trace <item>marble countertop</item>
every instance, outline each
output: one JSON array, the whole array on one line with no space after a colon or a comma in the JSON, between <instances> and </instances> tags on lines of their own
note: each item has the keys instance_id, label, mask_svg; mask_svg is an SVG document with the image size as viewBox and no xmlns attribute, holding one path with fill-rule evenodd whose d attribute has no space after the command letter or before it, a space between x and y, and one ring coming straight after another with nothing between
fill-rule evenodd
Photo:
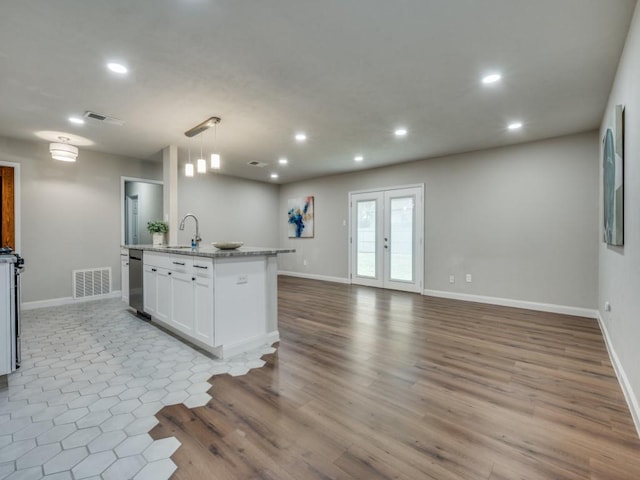
<instances>
[{"instance_id":1,"label":"marble countertop","mask_svg":"<svg viewBox=\"0 0 640 480\"><path fill-rule=\"evenodd\" d=\"M122 248L135 249L146 251L192 256L213 258L226 257L247 256L276 255L282 253L294 253L296 249L288 248L269 248L244 246L233 250L221 250L211 245L201 245L199 248L193 249L189 247L175 247L147 245L123 245Z\"/></svg>"}]
</instances>

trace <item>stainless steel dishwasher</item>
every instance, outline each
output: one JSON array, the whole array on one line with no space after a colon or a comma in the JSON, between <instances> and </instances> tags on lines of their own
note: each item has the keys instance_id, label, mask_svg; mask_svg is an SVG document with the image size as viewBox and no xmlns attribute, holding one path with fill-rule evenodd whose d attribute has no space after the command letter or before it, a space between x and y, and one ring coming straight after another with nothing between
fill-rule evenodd
<instances>
[{"instance_id":1,"label":"stainless steel dishwasher","mask_svg":"<svg viewBox=\"0 0 640 480\"><path fill-rule=\"evenodd\" d=\"M144 314L143 276L143 250L129 249L129 306Z\"/></svg>"}]
</instances>

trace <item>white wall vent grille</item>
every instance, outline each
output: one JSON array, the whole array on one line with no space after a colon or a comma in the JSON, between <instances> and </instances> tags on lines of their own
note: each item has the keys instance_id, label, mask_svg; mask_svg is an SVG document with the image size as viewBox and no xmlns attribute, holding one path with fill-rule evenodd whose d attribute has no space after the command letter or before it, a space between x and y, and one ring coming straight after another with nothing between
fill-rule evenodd
<instances>
[{"instance_id":1,"label":"white wall vent grille","mask_svg":"<svg viewBox=\"0 0 640 480\"><path fill-rule=\"evenodd\" d=\"M72 272L73 278L73 299L105 295L111 292L111 267L103 267L105 268L75 270Z\"/></svg>"}]
</instances>

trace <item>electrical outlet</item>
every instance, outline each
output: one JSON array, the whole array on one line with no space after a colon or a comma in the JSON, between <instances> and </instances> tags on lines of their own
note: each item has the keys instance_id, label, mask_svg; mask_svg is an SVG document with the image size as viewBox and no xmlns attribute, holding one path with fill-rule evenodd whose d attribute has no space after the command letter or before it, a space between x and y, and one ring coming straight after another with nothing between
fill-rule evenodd
<instances>
[{"instance_id":1,"label":"electrical outlet","mask_svg":"<svg viewBox=\"0 0 640 480\"><path fill-rule=\"evenodd\" d=\"M344 221L343 219L342 226L346 226L347 224L346 218Z\"/></svg>"},{"instance_id":2,"label":"electrical outlet","mask_svg":"<svg viewBox=\"0 0 640 480\"><path fill-rule=\"evenodd\" d=\"M470 274L466 274L466 281L467 283L471 283L472 281L472 275Z\"/></svg>"},{"instance_id":3,"label":"electrical outlet","mask_svg":"<svg viewBox=\"0 0 640 480\"><path fill-rule=\"evenodd\" d=\"M238 275L236 284L244 284L248 283L248 275Z\"/></svg>"},{"instance_id":4,"label":"electrical outlet","mask_svg":"<svg viewBox=\"0 0 640 480\"><path fill-rule=\"evenodd\" d=\"M449 283L453 284L454 282L455 284L455 277L454 275L450 275L449 278Z\"/></svg>"},{"instance_id":5,"label":"electrical outlet","mask_svg":"<svg viewBox=\"0 0 640 480\"><path fill-rule=\"evenodd\" d=\"M604 309L606 312L610 312L611 310L611 306L610 302L606 301L604 305Z\"/></svg>"},{"instance_id":6,"label":"electrical outlet","mask_svg":"<svg viewBox=\"0 0 640 480\"><path fill-rule=\"evenodd\" d=\"M303 265L305 266L309 265L308 264L306 257L304 260L303 258Z\"/></svg>"}]
</instances>

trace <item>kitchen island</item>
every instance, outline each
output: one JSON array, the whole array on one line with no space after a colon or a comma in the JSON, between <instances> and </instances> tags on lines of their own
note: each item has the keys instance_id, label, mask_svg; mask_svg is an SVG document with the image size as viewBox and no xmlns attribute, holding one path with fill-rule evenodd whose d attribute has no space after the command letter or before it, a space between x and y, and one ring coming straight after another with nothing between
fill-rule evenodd
<instances>
[{"instance_id":1,"label":"kitchen island","mask_svg":"<svg viewBox=\"0 0 640 480\"><path fill-rule=\"evenodd\" d=\"M227 358L263 345L279 341L277 314L277 254L290 253L295 249L243 247L233 250L221 250L211 246L202 246L198 248L145 245L128 245L124 247L143 251L143 282L144 312L155 322L196 345L221 358Z\"/></svg>"}]
</instances>

